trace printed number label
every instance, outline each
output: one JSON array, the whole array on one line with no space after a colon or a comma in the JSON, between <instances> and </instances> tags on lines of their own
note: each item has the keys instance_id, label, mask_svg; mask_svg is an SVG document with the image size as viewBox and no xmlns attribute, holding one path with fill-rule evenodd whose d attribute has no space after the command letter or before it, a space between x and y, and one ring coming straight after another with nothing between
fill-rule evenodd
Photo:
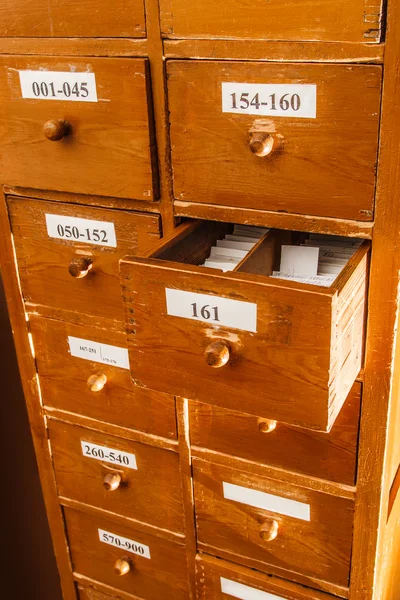
<instances>
[{"instance_id":1,"label":"printed number label","mask_svg":"<svg viewBox=\"0 0 400 600\"><path fill-rule=\"evenodd\" d=\"M316 85L310 84L262 84L236 83L224 82L222 86L222 111L229 113L264 115L297 118L316 118Z\"/></svg>"},{"instance_id":2,"label":"printed number label","mask_svg":"<svg viewBox=\"0 0 400 600\"><path fill-rule=\"evenodd\" d=\"M129 355L127 349L88 340L77 338L72 336L68 336L69 349L72 356L104 364L118 367L126 369L130 369L129 360Z\"/></svg>"},{"instance_id":3,"label":"printed number label","mask_svg":"<svg viewBox=\"0 0 400 600\"><path fill-rule=\"evenodd\" d=\"M166 297L167 315L190 319L212 324L226 326L247 331L257 332L257 305L253 303L234 300L221 297L167 288L165 289Z\"/></svg>"},{"instance_id":4,"label":"printed number label","mask_svg":"<svg viewBox=\"0 0 400 600\"><path fill-rule=\"evenodd\" d=\"M144 557L150 559L150 548L147 546L138 542L113 534L104 530L98 529L99 537L100 541L102 542Z\"/></svg>"},{"instance_id":5,"label":"printed number label","mask_svg":"<svg viewBox=\"0 0 400 600\"><path fill-rule=\"evenodd\" d=\"M41 70L35 71L25 70L19 72L22 97L29 99L56 100L83 102L98 102L97 95L95 73L54 72Z\"/></svg>"},{"instance_id":6,"label":"printed number label","mask_svg":"<svg viewBox=\"0 0 400 600\"><path fill-rule=\"evenodd\" d=\"M117 247L117 242L116 238L115 227L113 223L59 215L49 214L45 214L47 230L49 237L66 240L77 241L97 245L112 247Z\"/></svg>"},{"instance_id":7,"label":"printed number label","mask_svg":"<svg viewBox=\"0 0 400 600\"><path fill-rule=\"evenodd\" d=\"M222 577L220 577L221 588L221 592L228 595L241 600L283 600L282 596L277 596L268 592L266 592L250 587L246 585L235 582Z\"/></svg>"},{"instance_id":8,"label":"printed number label","mask_svg":"<svg viewBox=\"0 0 400 600\"><path fill-rule=\"evenodd\" d=\"M136 456L131 453L122 452L118 450L94 444L81 440L82 454L87 457L105 462L122 466L137 470Z\"/></svg>"}]
</instances>

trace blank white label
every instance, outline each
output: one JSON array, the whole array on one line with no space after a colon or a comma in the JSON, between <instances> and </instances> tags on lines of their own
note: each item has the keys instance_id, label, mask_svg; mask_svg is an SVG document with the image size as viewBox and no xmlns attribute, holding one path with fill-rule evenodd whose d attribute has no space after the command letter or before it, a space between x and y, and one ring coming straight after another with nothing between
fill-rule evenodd
<instances>
[{"instance_id":1,"label":"blank white label","mask_svg":"<svg viewBox=\"0 0 400 600\"><path fill-rule=\"evenodd\" d=\"M73 241L77 241L100 246L117 247L116 233L114 223L53 214L45 214L47 230L48 235L52 238Z\"/></svg>"},{"instance_id":2,"label":"blank white label","mask_svg":"<svg viewBox=\"0 0 400 600\"><path fill-rule=\"evenodd\" d=\"M222 594L223 593L242 600L282 600L284 599L280 596L252 588L246 585L242 584L220 577L221 587Z\"/></svg>"},{"instance_id":3,"label":"blank white label","mask_svg":"<svg viewBox=\"0 0 400 600\"><path fill-rule=\"evenodd\" d=\"M316 118L316 94L317 86L313 84L260 84L223 82L222 87L222 111L228 113L261 115L296 118Z\"/></svg>"},{"instance_id":4,"label":"blank white label","mask_svg":"<svg viewBox=\"0 0 400 600\"><path fill-rule=\"evenodd\" d=\"M146 545L140 543L118 535L103 530L98 528L99 537L100 541L107 544L114 546L118 548L149 559L151 558L150 553L150 548Z\"/></svg>"},{"instance_id":5,"label":"blank white label","mask_svg":"<svg viewBox=\"0 0 400 600\"><path fill-rule=\"evenodd\" d=\"M102 446L81 440L82 454L86 457L121 466L137 470L136 456L134 454L103 446Z\"/></svg>"},{"instance_id":6,"label":"blank white label","mask_svg":"<svg viewBox=\"0 0 400 600\"><path fill-rule=\"evenodd\" d=\"M98 102L97 94L95 74L87 72L82 73L76 72L66 72L38 70L24 70L19 72L22 97L27 99L58 100L80 102Z\"/></svg>"},{"instance_id":7,"label":"blank white label","mask_svg":"<svg viewBox=\"0 0 400 600\"><path fill-rule=\"evenodd\" d=\"M166 288L165 292L166 296L167 314L173 316L199 321L215 325L220 325L252 332L257 332L257 304L234 300L216 296Z\"/></svg>"},{"instance_id":8,"label":"blank white label","mask_svg":"<svg viewBox=\"0 0 400 600\"><path fill-rule=\"evenodd\" d=\"M306 521L310 521L310 505L305 503L270 494L249 488L223 482L223 496L227 499L258 508L264 509L276 513L299 519Z\"/></svg>"},{"instance_id":9,"label":"blank white label","mask_svg":"<svg viewBox=\"0 0 400 600\"><path fill-rule=\"evenodd\" d=\"M129 355L127 349L88 340L77 338L72 336L68 336L68 340L70 351L72 356L104 364L118 367L126 369L130 369L129 360Z\"/></svg>"}]
</instances>

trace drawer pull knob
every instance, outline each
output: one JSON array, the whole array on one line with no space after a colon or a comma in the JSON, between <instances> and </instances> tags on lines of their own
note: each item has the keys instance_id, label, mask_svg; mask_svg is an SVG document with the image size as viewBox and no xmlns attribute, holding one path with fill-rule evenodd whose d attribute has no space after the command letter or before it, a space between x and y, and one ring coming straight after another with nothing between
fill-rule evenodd
<instances>
[{"instance_id":1,"label":"drawer pull knob","mask_svg":"<svg viewBox=\"0 0 400 600\"><path fill-rule=\"evenodd\" d=\"M69 272L71 276L78 279L83 278L87 276L92 267L92 260L88 258L78 257L72 260L68 268Z\"/></svg>"},{"instance_id":2,"label":"drawer pull knob","mask_svg":"<svg viewBox=\"0 0 400 600\"><path fill-rule=\"evenodd\" d=\"M122 480L120 474L116 472L113 472L106 474L103 480L103 485L106 491L112 492L113 491L117 490L120 486Z\"/></svg>"},{"instance_id":3,"label":"drawer pull knob","mask_svg":"<svg viewBox=\"0 0 400 600\"><path fill-rule=\"evenodd\" d=\"M228 342L224 340L217 340L208 345L204 353L205 360L208 365L214 368L218 368L222 367L227 364L230 358L230 354L231 350L230 346Z\"/></svg>"},{"instance_id":4,"label":"drawer pull knob","mask_svg":"<svg viewBox=\"0 0 400 600\"><path fill-rule=\"evenodd\" d=\"M115 573L119 576L123 576L130 572L131 568L131 563L129 559L130 558L122 557L123 558L119 559L115 562L114 569Z\"/></svg>"},{"instance_id":5,"label":"drawer pull knob","mask_svg":"<svg viewBox=\"0 0 400 600\"><path fill-rule=\"evenodd\" d=\"M43 128L44 134L47 139L51 141L59 141L67 135L69 131L69 125L66 121L59 119L53 119L46 122Z\"/></svg>"},{"instance_id":6,"label":"drawer pull knob","mask_svg":"<svg viewBox=\"0 0 400 600\"><path fill-rule=\"evenodd\" d=\"M101 373L97 373L90 376L87 381L87 384L89 388L92 392L98 392L102 390L105 386L107 382L107 377L105 374Z\"/></svg>"},{"instance_id":7,"label":"drawer pull knob","mask_svg":"<svg viewBox=\"0 0 400 600\"><path fill-rule=\"evenodd\" d=\"M259 419L258 424L258 429L263 433L270 433L275 430L277 425L277 421L268 419Z\"/></svg>"},{"instance_id":8,"label":"drawer pull knob","mask_svg":"<svg viewBox=\"0 0 400 600\"><path fill-rule=\"evenodd\" d=\"M251 152L259 157L265 157L269 156L275 152L278 148L280 144L277 138L267 133L263 132L250 132L250 141L249 143Z\"/></svg>"},{"instance_id":9,"label":"drawer pull knob","mask_svg":"<svg viewBox=\"0 0 400 600\"><path fill-rule=\"evenodd\" d=\"M278 522L274 520L271 521L267 523L265 523L259 533L261 539L266 542L270 542L274 540L277 536L278 535L279 527Z\"/></svg>"}]
</instances>

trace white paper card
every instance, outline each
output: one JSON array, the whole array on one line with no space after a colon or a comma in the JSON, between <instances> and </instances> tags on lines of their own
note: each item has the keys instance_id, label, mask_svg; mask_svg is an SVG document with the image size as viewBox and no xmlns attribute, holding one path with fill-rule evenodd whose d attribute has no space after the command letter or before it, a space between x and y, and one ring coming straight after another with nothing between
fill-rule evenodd
<instances>
[{"instance_id":1,"label":"white paper card","mask_svg":"<svg viewBox=\"0 0 400 600\"><path fill-rule=\"evenodd\" d=\"M81 441L82 454L86 457L97 460L137 470L136 456L134 454L95 444L82 440Z\"/></svg>"},{"instance_id":2,"label":"white paper card","mask_svg":"<svg viewBox=\"0 0 400 600\"><path fill-rule=\"evenodd\" d=\"M310 505L305 503L270 494L249 488L244 487L228 483L223 481L223 496L227 499L258 508L264 509L276 513L299 519L306 521L310 521Z\"/></svg>"},{"instance_id":3,"label":"white paper card","mask_svg":"<svg viewBox=\"0 0 400 600\"><path fill-rule=\"evenodd\" d=\"M150 559L150 548L146 545L140 543L121 536L119 536L101 529L98 529L99 537L100 541L102 542L132 553Z\"/></svg>"},{"instance_id":4,"label":"white paper card","mask_svg":"<svg viewBox=\"0 0 400 600\"><path fill-rule=\"evenodd\" d=\"M72 336L68 336L68 340L70 351L72 356L104 364L118 367L126 369L130 369L129 360L129 355L127 349L88 340L77 338Z\"/></svg>"},{"instance_id":5,"label":"white paper card","mask_svg":"<svg viewBox=\"0 0 400 600\"><path fill-rule=\"evenodd\" d=\"M282 245L281 252L280 272L295 275L302 275L313 276L317 275L318 270L319 248L311 246L304 246Z\"/></svg>"},{"instance_id":6,"label":"white paper card","mask_svg":"<svg viewBox=\"0 0 400 600\"><path fill-rule=\"evenodd\" d=\"M221 587L221 592L228 595L241 600L282 600L284 599L280 596L252 588L246 585L235 582L222 577L220 577Z\"/></svg>"},{"instance_id":7,"label":"white paper card","mask_svg":"<svg viewBox=\"0 0 400 600\"><path fill-rule=\"evenodd\" d=\"M48 235L52 238L83 242L94 245L113 247L117 247L116 235L114 223L80 218L76 217L51 214L45 214L47 230Z\"/></svg>"},{"instance_id":8,"label":"white paper card","mask_svg":"<svg viewBox=\"0 0 400 600\"><path fill-rule=\"evenodd\" d=\"M190 292L181 290L165 288L166 298L167 314L173 316L199 321L216 325L220 325L234 328L246 331L257 332L257 304L229 299L217 296Z\"/></svg>"},{"instance_id":9,"label":"white paper card","mask_svg":"<svg viewBox=\"0 0 400 600\"><path fill-rule=\"evenodd\" d=\"M301 283L326 287L330 287L335 280L337 275L318 275L312 276L292 275L280 272L274 271L272 277L291 281L295 281Z\"/></svg>"},{"instance_id":10,"label":"white paper card","mask_svg":"<svg viewBox=\"0 0 400 600\"><path fill-rule=\"evenodd\" d=\"M222 82L222 112L229 113L262 115L296 118L316 118L316 96L317 86L313 84L263 84Z\"/></svg>"},{"instance_id":11,"label":"white paper card","mask_svg":"<svg viewBox=\"0 0 400 600\"><path fill-rule=\"evenodd\" d=\"M48 100L58 100L80 102L98 102L97 94L95 73L86 72L82 73L76 72L68 72L37 70L20 70L19 75L21 88L22 98Z\"/></svg>"}]
</instances>

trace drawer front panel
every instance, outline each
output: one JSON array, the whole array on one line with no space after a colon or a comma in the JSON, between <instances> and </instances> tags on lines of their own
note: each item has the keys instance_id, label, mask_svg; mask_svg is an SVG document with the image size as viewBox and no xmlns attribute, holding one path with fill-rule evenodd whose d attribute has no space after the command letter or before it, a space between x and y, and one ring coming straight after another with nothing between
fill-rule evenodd
<instances>
[{"instance_id":1,"label":"drawer front panel","mask_svg":"<svg viewBox=\"0 0 400 600\"><path fill-rule=\"evenodd\" d=\"M177 435L176 428L175 401L172 396L135 387L132 382L129 370L70 355L69 336L79 339L93 340L97 344L107 344L122 349L126 348L126 339L124 334L82 325L77 325L31 315L30 325L44 406L62 410L123 427L167 438L176 439Z\"/></svg>"},{"instance_id":2,"label":"drawer front panel","mask_svg":"<svg viewBox=\"0 0 400 600\"><path fill-rule=\"evenodd\" d=\"M107 435L58 421L49 420L49 433L59 495L165 529L179 533L183 532L183 512L179 466L179 455L173 452Z\"/></svg>"},{"instance_id":3,"label":"drawer front panel","mask_svg":"<svg viewBox=\"0 0 400 600\"><path fill-rule=\"evenodd\" d=\"M8 206L16 252L22 291L26 302L54 307L60 310L66 310L124 321L118 270L118 260L127 253L132 251L140 253L154 244L160 238L160 219L158 215L122 211L27 199L14 199L9 197ZM91 236L91 241L75 238L80 235ZM64 239L54 237L59 231L64 235Z\"/></svg>"},{"instance_id":4,"label":"drawer front panel","mask_svg":"<svg viewBox=\"0 0 400 600\"><path fill-rule=\"evenodd\" d=\"M171 542L127 526L122 526L107 520L66 508L64 510L74 572L105 584L144 600L160 600L160 598L173 598L177 600L188 600L189 596L188 588L186 556L184 545L176 542ZM131 552L128 548L141 549L144 554ZM127 562L129 566L123 576L121 572ZM120 547L113 545L119 539ZM114 569L119 569L119 575ZM100 541L100 538L108 541Z\"/></svg>"},{"instance_id":5,"label":"drawer front panel","mask_svg":"<svg viewBox=\"0 0 400 600\"><path fill-rule=\"evenodd\" d=\"M198 61L169 61L168 66L168 82L175 199L182 201L361 220L372 220L373 216L381 83L381 67L365 66L241 63ZM315 104L308 108L301 104L311 85L316 92ZM230 82L235 88L224 91L224 109L222 103L222 87ZM312 118L297 118L303 110ZM291 116L274 116L274 110ZM268 139L274 145L268 155ZM263 141L256 141L261 134Z\"/></svg>"},{"instance_id":6,"label":"drawer front panel","mask_svg":"<svg viewBox=\"0 0 400 600\"><path fill-rule=\"evenodd\" d=\"M0 118L1 130L0 141L3 157L0 173L3 182L24 187L152 201L157 195L151 101L149 87L148 62L144 59L91 58L86 61L53 57L39 57L31 58L6 56L0 60ZM34 77L26 71L37 71L37 80L28 82L24 93L20 82L21 72L23 78ZM82 73L88 76L87 81L82 81Z\"/></svg>"},{"instance_id":7,"label":"drawer front panel","mask_svg":"<svg viewBox=\"0 0 400 600\"><path fill-rule=\"evenodd\" d=\"M343 586L348 587L352 538L352 524L354 508L352 501L313 491L208 463L194 459L194 472L196 516L199 549L215 554L220 550L237 562L266 571L269 565Z\"/></svg>"},{"instance_id":8,"label":"drawer front panel","mask_svg":"<svg viewBox=\"0 0 400 600\"><path fill-rule=\"evenodd\" d=\"M330 433L323 433L301 428L291 427L284 424L198 402L190 402L190 435L192 445L221 453L235 456L248 460L309 475L315 477L349 485L355 485L358 429L361 394L361 384L355 383Z\"/></svg>"},{"instance_id":9,"label":"drawer front panel","mask_svg":"<svg viewBox=\"0 0 400 600\"><path fill-rule=\"evenodd\" d=\"M78 589L78 594L79 600L138 600L138 596L132 596L123 592L111 589L107 585L107 593L101 591L91 583L85 584L81 582L77 585ZM95 585L99 585L97 581Z\"/></svg>"}]
</instances>

